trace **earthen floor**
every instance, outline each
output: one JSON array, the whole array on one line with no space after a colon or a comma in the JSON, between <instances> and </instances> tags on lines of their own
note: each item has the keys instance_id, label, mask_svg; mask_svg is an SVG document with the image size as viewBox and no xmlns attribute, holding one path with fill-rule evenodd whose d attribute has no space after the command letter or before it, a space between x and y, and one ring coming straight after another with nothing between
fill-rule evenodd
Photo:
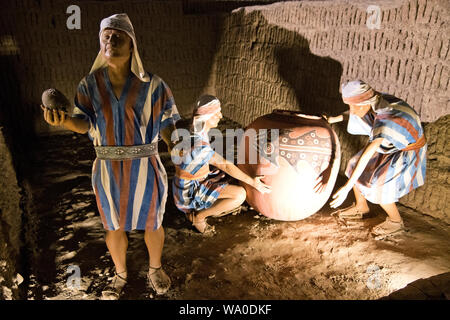
<instances>
[{"instance_id":1,"label":"earthen floor","mask_svg":"<svg viewBox=\"0 0 450 320\"><path fill-rule=\"evenodd\" d=\"M305 220L293 222L273 221L250 209L238 215L209 220L215 227L218 234L207 238L195 232L176 208L170 192L163 224L166 237L163 256L163 263L172 280L172 289L165 296L156 296L145 286L148 257L141 231L129 233L128 257L129 281L122 299L318 299L359 299L368 300L382 298L416 280L450 272L450 227L438 220L403 206L399 209L410 231L389 241L375 241L370 234L370 228L386 219L380 208L372 207L374 216L347 227L337 224L327 204L318 212ZM85 135L65 134L42 138L36 159L33 163L35 173L31 185L33 192L34 212L27 220L29 249L31 279L28 285L28 299L100 299L102 288L113 271L113 265L104 241L104 232L97 209L90 179L92 162L95 157L91 143ZM74 268L79 268L81 277L80 287L70 280ZM168 153L161 153L163 163L170 164ZM174 169L168 165L169 184ZM335 187L343 183L340 178ZM353 202L350 198L344 204ZM449 293L441 292L442 297Z\"/></svg>"}]
</instances>

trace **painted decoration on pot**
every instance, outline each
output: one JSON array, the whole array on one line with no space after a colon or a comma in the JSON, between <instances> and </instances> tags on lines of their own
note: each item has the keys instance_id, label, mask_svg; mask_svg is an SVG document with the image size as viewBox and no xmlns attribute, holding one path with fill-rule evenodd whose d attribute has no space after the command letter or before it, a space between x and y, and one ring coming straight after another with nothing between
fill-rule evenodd
<instances>
[{"instance_id":1,"label":"painted decoration on pot","mask_svg":"<svg viewBox=\"0 0 450 320\"><path fill-rule=\"evenodd\" d=\"M340 144L337 136L326 120L321 117L303 114L296 112L284 110L276 110L271 113L258 118L247 127L239 146L239 154L244 154L244 159L238 160L238 167L249 175L265 175L263 181L272 187L272 193L262 194L252 187L244 183L247 193L247 201L253 208L269 218L286 221L292 221L304 219L319 211L329 198L337 178L340 164ZM315 191L319 175L322 179L323 185L319 193ZM256 160L253 155L256 149Z\"/></svg>"}]
</instances>

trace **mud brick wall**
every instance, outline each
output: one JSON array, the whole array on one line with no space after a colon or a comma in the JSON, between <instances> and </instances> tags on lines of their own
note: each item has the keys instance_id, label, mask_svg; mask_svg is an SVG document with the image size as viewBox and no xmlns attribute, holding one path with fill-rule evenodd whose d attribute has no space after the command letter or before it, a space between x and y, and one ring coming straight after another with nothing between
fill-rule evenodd
<instances>
[{"instance_id":1,"label":"mud brick wall","mask_svg":"<svg viewBox=\"0 0 450 320\"><path fill-rule=\"evenodd\" d=\"M261 5L268 4L276 2L282 2L279 0L217 0L184 0L183 3L183 12L191 14L208 14L212 13L225 12L229 12L236 8L253 5Z\"/></svg>"},{"instance_id":2,"label":"mud brick wall","mask_svg":"<svg viewBox=\"0 0 450 320\"><path fill-rule=\"evenodd\" d=\"M48 126L44 123L38 107L43 90L50 87L57 87L72 101L79 81L88 73L99 50L98 32L101 19L115 13L126 12L133 23L137 37L138 48L146 70L160 76L173 91L178 108L182 114L190 111L197 97L205 91L210 92L213 84L209 78L215 47L215 17L206 15L187 15L182 12L182 1L147 1L143 0L121 1L51 1L18 0L8 2L2 13L0 36L8 43L13 42L17 50L1 56L8 67L7 79L2 82L20 82L20 99L10 99L9 104L17 104L21 114L32 118L27 121L35 124L37 132L41 133L49 130ZM81 29L69 30L65 25L70 15L65 12L72 3L78 5L81 10ZM18 119L19 115L15 114L12 118Z\"/></svg>"},{"instance_id":3,"label":"mud brick wall","mask_svg":"<svg viewBox=\"0 0 450 320\"><path fill-rule=\"evenodd\" d=\"M0 126L0 170L1 174L0 185L0 300L18 298L18 290L17 285L14 281L19 269L20 252L21 244L22 212L20 207L21 197L20 193L21 189L18 184L16 173L13 164L12 157L3 135L3 128Z\"/></svg>"},{"instance_id":4,"label":"mud brick wall","mask_svg":"<svg viewBox=\"0 0 450 320\"><path fill-rule=\"evenodd\" d=\"M446 121L433 122L450 112L449 87L449 66L450 2L434 0L375 1L317 1L287 2L238 9L224 19L215 60L216 93L223 103L223 114L245 126L256 118L277 108L297 110L307 113L323 113L337 114L346 109L340 97L340 84L346 81L359 78L368 82L378 91L391 93L408 102L419 114L423 122L431 122L427 127L430 145L427 185L401 200L402 203L449 222L446 198L450 193L448 165L449 156L442 146L443 141L449 141L449 132L440 124ZM351 156L363 147L364 138L351 136L345 132L346 124L337 124L333 125L340 138L343 154L341 166L341 172ZM366 23L369 17L366 10L369 5L378 5L381 12L380 29L369 29Z\"/></svg>"},{"instance_id":5,"label":"mud brick wall","mask_svg":"<svg viewBox=\"0 0 450 320\"><path fill-rule=\"evenodd\" d=\"M449 43L450 2L437 0L392 1L317 1L285 2L262 6L249 7L236 10L225 20L216 58L217 90L230 105L238 108L228 108L228 114L246 124L258 116L271 110L281 103L294 110L313 111L335 111L344 108L339 96L339 84L350 79L360 78L369 82L373 87L382 92L388 92L402 98L415 108L424 122L434 121L449 111L450 105L447 92L449 84ZM378 5L381 11L380 29L369 29L366 23L369 17L366 10L369 5ZM249 108L253 112L240 113L239 108Z\"/></svg>"},{"instance_id":6,"label":"mud brick wall","mask_svg":"<svg viewBox=\"0 0 450 320\"><path fill-rule=\"evenodd\" d=\"M425 125L425 134L427 138L428 147L427 166L427 173L425 185L415 190L404 197L399 201L404 205L441 219L450 225L450 146L449 142L450 134L450 115L446 115L434 122Z\"/></svg>"}]
</instances>

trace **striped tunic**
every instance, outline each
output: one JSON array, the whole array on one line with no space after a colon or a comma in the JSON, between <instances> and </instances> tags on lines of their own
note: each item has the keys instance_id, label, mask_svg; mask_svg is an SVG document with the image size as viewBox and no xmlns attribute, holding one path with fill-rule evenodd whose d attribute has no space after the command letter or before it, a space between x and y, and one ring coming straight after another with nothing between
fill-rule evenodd
<instances>
[{"instance_id":1,"label":"striped tunic","mask_svg":"<svg viewBox=\"0 0 450 320\"><path fill-rule=\"evenodd\" d=\"M381 145L369 161L364 171L357 181L356 186L366 199L372 203L381 204L393 203L414 189L424 184L426 169L426 157L427 145L415 150L403 151L401 150L420 139L424 134L419 117L411 107L403 101L395 97L383 94L382 98L387 101L388 108L378 111L376 115L368 114L363 118L351 117L348 126L349 133L356 134L365 134L369 136L369 140L372 141L378 138L383 138ZM351 159L346 170L346 176L350 177L358 161L364 150L362 150Z\"/></svg>"},{"instance_id":2,"label":"striped tunic","mask_svg":"<svg viewBox=\"0 0 450 320\"><path fill-rule=\"evenodd\" d=\"M83 78L78 87L75 99L74 116L87 120L90 125L88 134L94 146L128 146L154 143L159 140L161 130L174 123L180 118L170 89L158 76L150 74L151 82L143 82L130 71L119 100L115 97L106 67L96 71ZM161 226L167 197L168 185L166 172L158 154L150 157L131 160L105 160L95 159L92 171L92 183L102 223L106 230L156 230Z\"/></svg>"},{"instance_id":3,"label":"striped tunic","mask_svg":"<svg viewBox=\"0 0 450 320\"><path fill-rule=\"evenodd\" d=\"M178 209L186 213L192 210L198 211L206 209L212 206L217 199L221 191L228 183L224 181L225 174L219 171L213 173L209 171L209 162L214 154L214 150L211 147L207 136L193 135L191 138L191 147L185 152L180 154L181 143L174 147L172 151L172 159L176 167L177 172L172 181L174 201ZM179 176L183 175L184 179Z\"/></svg>"}]
</instances>

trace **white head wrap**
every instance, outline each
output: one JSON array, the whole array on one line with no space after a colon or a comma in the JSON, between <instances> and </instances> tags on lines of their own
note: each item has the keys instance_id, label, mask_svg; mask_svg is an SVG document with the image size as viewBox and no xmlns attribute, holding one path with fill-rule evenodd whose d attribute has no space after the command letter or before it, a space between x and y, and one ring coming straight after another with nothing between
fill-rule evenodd
<instances>
[{"instance_id":1,"label":"white head wrap","mask_svg":"<svg viewBox=\"0 0 450 320\"><path fill-rule=\"evenodd\" d=\"M193 129L194 133L200 134L204 133L205 125L206 121L217 113L221 111L220 102L216 97L209 95L203 95L197 102L196 107L193 112Z\"/></svg>"},{"instance_id":2,"label":"white head wrap","mask_svg":"<svg viewBox=\"0 0 450 320\"><path fill-rule=\"evenodd\" d=\"M133 26L127 14L125 12L120 14L115 14L109 17L105 18L101 21L100 28L99 36L101 40L102 33L106 28L110 28L126 32L128 36L132 39L133 45L132 55L131 60L131 70L141 81L145 82L149 82L150 78L148 74L144 70L142 62L139 55L136 39ZM100 68L107 66L107 62L104 58L100 50L89 73L91 73Z\"/></svg>"},{"instance_id":3,"label":"white head wrap","mask_svg":"<svg viewBox=\"0 0 450 320\"><path fill-rule=\"evenodd\" d=\"M342 95L344 102L348 104L359 105L365 105L369 104L373 105L377 99L377 95L375 91L366 83L360 80L351 81L346 83L342 85Z\"/></svg>"},{"instance_id":4,"label":"white head wrap","mask_svg":"<svg viewBox=\"0 0 450 320\"><path fill-rule=\"evenodd\" d=\"M378 113L384 111L392 109L387 101L381 97L379 93L377 92L366 83L361 80L354 80L346 83L342 85L342 95L344 103L351 104L359 106L364 105L370 105L374 112Z\"/></svg>"}]
</instances>

